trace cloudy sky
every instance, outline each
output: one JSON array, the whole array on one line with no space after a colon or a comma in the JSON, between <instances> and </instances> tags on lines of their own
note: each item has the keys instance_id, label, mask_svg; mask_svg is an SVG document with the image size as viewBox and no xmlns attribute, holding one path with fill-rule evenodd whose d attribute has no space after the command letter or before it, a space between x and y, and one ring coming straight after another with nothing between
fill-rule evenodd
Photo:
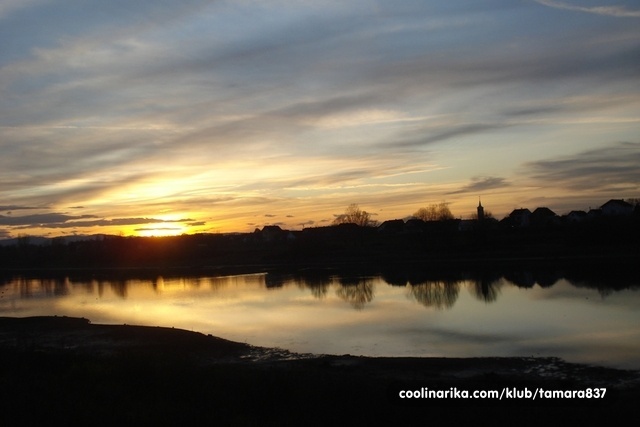
<instances>
[{"instance_id":1,"label":"cloudy sky","mask_svg":"<svg viewBox=\"0 0 640 427\"><path fill-rule=\"evenodd\" d=\"M381 220L407 217L421 207L446 201L456 217L469 218L481 196L483 205L500 219L514 208L546 206L559 213L599 206L610 198L640 197L640 6L636 0L400 0L394 1L210 0L0 0L0 236L117 233L132 235L246 231L272 223L291 229L328 224L352 202Z\"/></svg>"}]
</instances>

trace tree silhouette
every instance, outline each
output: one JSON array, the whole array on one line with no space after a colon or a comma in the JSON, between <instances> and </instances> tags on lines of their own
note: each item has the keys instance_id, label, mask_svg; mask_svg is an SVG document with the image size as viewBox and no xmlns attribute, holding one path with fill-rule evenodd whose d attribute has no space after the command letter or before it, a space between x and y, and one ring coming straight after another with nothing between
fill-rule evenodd
<instances>
[{"instance_id":1,"label":"tree silhouette","mask_svg":"<svg viewBox=\"0 0 640 427\"><path fill-rule=\"evenodd\" d=\"M340 286L336 292L337 296L351 304L354 308L359 310L363 309L365 305L373 300L374 296L374 286L373 281L367 278L357 278L353 279L347 278L340 278Z\"/></svg>"},{"instance_id":2,"label":"tree silhouette","mask_svg":"<svg viewBox=\"0 0 640 427\"><path fill-rule=\"evenodd\" d=\"M350 204L346 209L344 214L338 215L333 222L334 225L350 223L355 224L361 226L375 226L377 223L377 221L371 219L371 214L359 208L358 204Z\"/></svg>"},{"instance_id":3,"label":"tree silhouette","mask_svg":"<svg viewBox=\"0 0 640 427\"><path fill-rule=\"evenodd\" d=\"M429 281L419 284L413 284L409 286L409 294L426 307L432 307L440 310L449 309L453 306L458 298L460 287L460 282L454 281L442 281Z\"/></svg>"},{"instance_id":4,"label":"tree silhouette","mask_svg":"<svg viewBox=\"0 0 640 427\"><path fill-rule=\"evenodd\" d=\"M454 217L449 208L447 202L440 202L442 203L429 205L427 208L421 208L413 214L414 217L420 219L424 221L440 221L453 219Z\"/></svg>"},{"instance_id":5,"label":"tree silhouette","mask_svg":"<svg viewBox=\"0 0 640 427\"><path fill-rule=\"evenodd\" d=\"M502 282L498 280L494 280L478 279L470 283L471 287L470 290L473 295L480 300L488 303L496 301L500 292L500 287Z\"/></svg>"}]
</instances>

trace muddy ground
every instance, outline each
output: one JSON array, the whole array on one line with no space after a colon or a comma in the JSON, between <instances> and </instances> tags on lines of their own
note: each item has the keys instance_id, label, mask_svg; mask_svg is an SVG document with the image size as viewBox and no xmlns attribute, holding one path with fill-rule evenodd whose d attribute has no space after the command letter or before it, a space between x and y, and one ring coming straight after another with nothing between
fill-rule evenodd
<instances>
[{"instance_id":1,"label":"muddy ground","mask_svg":"<svg viewBox=\"0 0 640 427\"><path fill-rule=\"evenodd\" d=\"M58 317L4 318L0 319L0 407L3 425L34 425L38 423L74 425L341 425L428 424L453 421L520 424L557 421L577 423L616 422L636 415L636 406L640 401L640 373L566 363L556 358L381 358L296 354L284 350L261 348L180 329L123 325L96 325L85 319ZM398 398L401 390L424 390L449 392L449 398ZM503 399L463 399L464 392L497 390ZM551 389L569 391L583 398L543 398ZM535 400L526 393L537 393Z\"/></svg>"}]
</instances>

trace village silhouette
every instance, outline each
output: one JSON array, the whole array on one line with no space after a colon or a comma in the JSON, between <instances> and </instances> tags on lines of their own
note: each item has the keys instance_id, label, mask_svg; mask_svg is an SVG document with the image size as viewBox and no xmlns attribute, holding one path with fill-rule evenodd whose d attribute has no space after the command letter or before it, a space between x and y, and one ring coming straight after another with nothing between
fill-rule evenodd
<instances>
[{"instance_id":1,"label":"village silhouette","mask_svg":"<svg viewBox=\"0 0 640 427\"><path fill-rule=\"evenodd\" d=\"M338 215L333 225L288 231L276 225L269 225L250 233L200 234L163 237L130 237L107 235L87 236L83 239L58 238L39 240L24 236L0 246L0 269L75 268L220 268L224 267L255 268L262 266L343 266L347 265L374 266L402 263L430 262L434 268L449 263L491 264L515 262L519 263L566 260L590 263L594 258L601 262L636 262L640 253L640 206L636 199L625 200L611 199L597 209L573 211L561 217L545 206L531 211L525 208L516 209L500 221L494 218L479 201L474 219L455 219L444 205L433 205L422 212L431 210L431 220L416 218L388 220L378 224L370 220L370 216L355 205L349 206L343 215Z\"/></svg>"}]
</instances>

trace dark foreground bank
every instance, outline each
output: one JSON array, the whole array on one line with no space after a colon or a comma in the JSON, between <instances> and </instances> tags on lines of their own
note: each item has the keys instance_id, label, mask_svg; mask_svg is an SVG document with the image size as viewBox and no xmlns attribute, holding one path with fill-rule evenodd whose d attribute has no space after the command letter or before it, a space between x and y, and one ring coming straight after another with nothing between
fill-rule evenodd
<instances>
[{"instance_id":1,"label":"dark foreground bank","mask_svg":"<svg viewBox=\"0 0 640 427\"><path fill-rule=\"evenodd\" d=\"M554 420L578 422L620 421L635 413L634 407L640 400L640 373L564 363L558 359L502 358L445 359L437 358L377 358L297 355L278 350L259 348L193 332L168 328L117 325L93 325L88 320L62 317L34 317L30 318L0 318L0 406L4 425L33 425L37 423L75 425L340 425L429 424L459 420L486 423L537 423ZM418 394L432 397L400 398L402 390ZM492 398L472 398L474 393L488 395L494 391L500 394Z\"/></svg>"}]
</instances>

